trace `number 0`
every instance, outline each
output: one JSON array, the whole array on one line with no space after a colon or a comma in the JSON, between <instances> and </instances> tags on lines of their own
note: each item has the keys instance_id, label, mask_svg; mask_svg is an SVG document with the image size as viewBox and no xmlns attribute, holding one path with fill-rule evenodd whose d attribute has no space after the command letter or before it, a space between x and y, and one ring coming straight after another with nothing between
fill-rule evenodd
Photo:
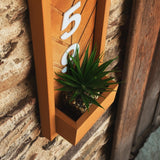
<instances>
[{"instance_id":1,"label":"number 0","mask_svg":"<svg viewBox=\"0 0 160 160\"><path fill-rule=\"evenodd\" d=\"M68 38L76 31L80 24L81 20L81 16L80 14L76 14L72 15L74 11L75 11L81 6L81 2L80 1L77 3L67 11L64 13L64 15L62 25L62 29L61 29L62 31L66 29L71 22L75 21L75 25L74 26L70 32L65 32L61 37L62 40L64 40Z\"/></svg>"},{"instance_id":2,"label":"number 0","mask_svg":"<svg viewBox=\"0 0 160 160\"><path fill-rule=\"evenodd\" d=\"M63 66L67 65L68 62L67 59L68 54L73 50L73 52L72 56L74 57L76 54L76 49L80 50L80 47L78 43L74 43L76 44L71 45L65 52L62 58L61 63ZM66 67L62 69L62 73L66 73L67 71L67 67Z\"/></svg>"}]
</instances>

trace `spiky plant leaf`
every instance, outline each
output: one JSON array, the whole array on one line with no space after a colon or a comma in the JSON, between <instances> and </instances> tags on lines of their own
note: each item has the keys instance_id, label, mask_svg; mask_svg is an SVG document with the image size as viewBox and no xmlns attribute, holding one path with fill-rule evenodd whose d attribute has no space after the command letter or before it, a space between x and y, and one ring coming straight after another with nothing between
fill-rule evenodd
<instances>
[{"instance_id":1,"label":"spiky plant leaf","mask_svg":"<svg viewBox=\"0 0 160 160\"><path fill-rule=\"evenodd\" d=\"M86 96L90 103L94 104L104 109L95 99L91 97L86 95Z\"/></svg>"},{"instance_id":2,"label":"spiky plant leaf","mask_svg":"<svg viewBox=\"0 0 160 160\"><path fill-rule=\"evenodd\" d=\"M109 92L113 90L109 88L109 85L113 84L117 84L117 82L111 82L112 78L113 77L107 78L103 78L111 72L115 72L113 70L109 71L105 71L106 67L108 67L117 57L106 62L102 64L100 64L101 58L101 56L97 56L96 52L96 48L94 48L90 56L89 55L89 46L88 46L84 56L82 64L80 66L79 51L78 49L76 49L76 53L74 57L69 55L67 58L68 62L67 67L67 72L66 74L62 73L56 73L56 75L60 78L55 80L60 83L63 87L57 90L73 93L70 99L70 102L80 97L89 111L89 107L90 103L94 104L102 108L103 108L96 100L94 97L98 96L102 96L101 93L104 92Z\"/></svg>"},{"instance_id":3,"label":"spiky plant leaf","mask_svg":"<svg viewBox=\"0 0 160 160\"><path fill-rule=\"evenodd\" d=\"M72 82L73 80L73 83L79 83L80 85L80 83L75 76L73 76L66 74L60 73L56 73L56 75L65 80L68 81Z\"/></svg>"},{"instance_id":4,"label":"spiky plant leaf","mask_svg":"<svg viewBox=\"0 0 160 160\"><path fill-rule=\"evenodd\" d=\"M77 89L73 94L72 97L71 97L69 102L72 102L75 98L76 100L76 97L80 95L80 93Z\"/></svg>"},{"instance_id":5,"label":"spiky plant leaf","mask_svg":"<svg viewBox=\"0 0 160 160\"><path fill-rule=\"evenodd\" d=\"M106 62L98 67L96 72L97 74L104 71L112 62L118 58L117 56L116 58L106 61Z\"/></svg>"},{"instance_id":6,"label":"spiky plant leaf","mask_svg":"<svg viewBox=\"0 0 160 160\"><path fill-rule=\"evenodd\" d=\"M81 64L81 69L82 73L84 73L86 65L87 65L88 59L89 46L88 46L86 51L85 54L82 65Z\"/></svg>"},{"instance_id":7,"label":"spiky plant leaf","mask_svg":"<svg viewBox=\"0 0 160 160\"><path fill-rule=\"evenodd\" d=\"M79 88L80 86L74 83L67 81L59 79L55 79L55 80L65 86L76 88Z\"/></svg>"}]
</instances>

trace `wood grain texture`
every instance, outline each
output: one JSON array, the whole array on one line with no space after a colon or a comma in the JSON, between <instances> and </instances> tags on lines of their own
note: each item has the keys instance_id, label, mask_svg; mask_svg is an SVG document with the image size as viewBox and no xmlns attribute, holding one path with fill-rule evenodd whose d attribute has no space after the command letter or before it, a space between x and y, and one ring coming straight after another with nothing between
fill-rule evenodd
<instances>
[{"instance_id":1,"label":"wood grain texture","mask_svg":"<svg viewBox=\"0 0 160 160\"><path fill-rule=\"evenodd\" d=\"M94 40L93 44L95 44L97 48L97 53L99 54L103 52L104 52L106 38L107 32L107 28L108 22L109 12L111 1L109 0L99 0L97 1L96 14L95 28L94 35Z\"/></svg>"},{"instance_id":2,"label":"wood grain texture","mask_svg":"<svg viewBox=\"0 0 160 160\"><path fill-rule=\"evenodd\" d=\"M134 136L141 109L146 86L151 65L156 43L160 25L160 16L159 18L160 10L158 9L160 6L160 1L144 0L141 1L135 0L133 2L131 23L130 27L130 31L128 39L128 45L126 53L126 59L124 63L125 64L124 69L123 81L125 82L121 87L121 95L120 95L118 111L117 116L115 132L113 148L112 153L112 160L128 160L130 153Z\"/></svg>"},{"instance_id":3,"label":"wood grain texture","mask_svg":"<svg viewBox=\"0 0 160 160\"><path fill-rule=\"evenodd\" d=\"M1 37L0 42L0 92L4 91L10 88L15 86L26 78L29 74L31 67L31 59L32 57L30 51L30 38L27 32L28 29L26 24L23 23L24 19L20 19L20 16L15 18L19 19L18 23L13 19L12 21L13 25L9 24L10 27L6 27L4 28L0 26L0 33ZM3 20L2 18L1 16L1 20Z\"/></svg>"},{"instance_id":4,"label":"wood grain texture","mask_svg":"<svg viewBox=\"0 0 160 160\"><path fill-rule=\"evenodd\" d=\"M62 31L61 29L62 25L61 27L63 19L63 17L64 13L59 12L55 7L51 6L51 29L52 33L51 34L54 40L55 39L57 41L59 42L57 43L66 43L68 46L71 45L71 37L67 38L69 39L63 40L61 39L61 35L63 35L63 33L68 32L71 30L72 26L71 22L66 29ZM53 50L54 52L54 47Z\"/></svg>"},{"instance_id":5,"label":"wood grain texture","mask_svg":"<svg viewBox=\"0 0 160 160\"><path fill-rule=\"evenodd\" d=\"M74 2L74 0L64 0L66 1L62 0L53 0L50 2L51 6L55 7L56 9L62 13L66 12L73 4Z\"/></svg>"},{"instance_id":6,"label":"wood grain texture","mask_svg":"<svg viewBox=\"0 0 160 160\"><path fill-rule=\"evenodd\" d=\"M81 7L74 12L76 13L82 13L86 5L86 3L90 0L81 0L81 5ZM78 2L80 1L80 0L74 0L73 6L74 5Z\"/></svg>"},{"instance_id":7,"label":"wood grain texture","mask_svg":"<svg viewBox=\"0 0 160 160\"><path fill-rule=\"evenodd\" d=\"M80 55L81 58L82 54L84 54L84 49L85 51L86 45L87 45L89 40L90 40L92 33L93 35L94 29L95 19L96 9L94 9L92 14L89 20L88 21L88 22L84 31L81 36L79 40L80 50L81 48ZM90 45L93 45L94 47L93 42L94 41L90 41Z\"/></svg>"},{"instance_id":8,"label":"wood grain texture","mask_svg":"<svg viewBox=\"0 0 160 160\"><path fill-rule=\"evenodd\" d=\"M137 128L137 129L134 141L133 143L135 143L132 145L136 145L137 142L138 144L138 140L141 136L143 139L143 134L147 128L152 127L150 126L155 125L153 124L152 124L155 114L154 116L156 109L158 100L160 91L160 62L159 64L160 56L160 33L159 36L157 40L157 44L155 50L154 57L152 62L152 66L150 72L149 77L146 88L145 96L143 102L140 118Z\"/></svg>"},{"instance_id":9,"label":"wood grain texture","mask_svg":"<svg viewBox=\"0 0 160 160\"><path fill-rule=\"evenodd\" d=\"M37 120L36 115L37 117L36 112L35 99L30 97L26 97L20 101L19 102L14 108L5 114L5 116L0 118L0 158L1 160L12 159L21 159L22 158L24 153L26 153L31 146L30 143L34 143L34 142L39 134L40 134L39 123Z\"/></svg>"},{"instance_id":10,"label":"wood grain texture","mask_svg":"<svg viewBox=\"0 0 160 160\"><path fill-rule=\"evenodd\" d=\"M56 134L55 127L55 102L53 88L54 88L53 79L53 59L52 55L51 36L51 14L50 0L41 1L37 0L33 1L29 0L30 17L32 33L33 46L35 63L36 73L36 75L38 90L39 105L40 111L41 124L42 132L43 136L44 136L51 140L51 139L55 138ZM36 10L35 8L36 5Z\"/></svg>"},{"instance_id":11,"label":"wood grain texture","mask_svg":"<svg viewBox=\"0 0 160 160\"><path fill-rule=\"evenodd\" d=\"M78 12L81 13L81 23L76 32L74 32L76 33L72 35L72 43L76 43L80 41L80 39L84 33L84 32L86 28L90 28L93 33L93 31L88 25L89 21L94 13L96 5L96 0L91 0L93 1L88 0L87 2L86 0L86 3L82 11L83 12ZM84 35L87 37L88 36L90 36L90 32L88 32L88 35ZM94 17L94 21L95 23L95 15ZM94 23L91 25L94 27ZM79 11L75 12L76 13Z\"/></svg>"}]
</instances>

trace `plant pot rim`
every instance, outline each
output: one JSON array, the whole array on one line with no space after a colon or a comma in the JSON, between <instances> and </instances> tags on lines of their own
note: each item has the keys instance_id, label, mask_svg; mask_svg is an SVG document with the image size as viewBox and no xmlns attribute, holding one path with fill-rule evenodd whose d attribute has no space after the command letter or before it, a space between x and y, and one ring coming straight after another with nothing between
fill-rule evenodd
<instances>
[{"instance_id":1,"label":"plant pot rim","mask_svg":"<svg viewBox=\"0 0 160 160\"><path fill-rule=\"evenodd\" d=\"M100 97L99 96L98 101L104 108L103 110L102 108L95 106L97 105L92 104L89 109L89 112L87 111L84 113L82 115L79 119L75 121L73 120L67 115L57 108L56 109L56 129L57 133L64 137L66 139L73 144L76 145L85 134L93 125L103 114L110 106L113 102L115 98L116 92L118 88L118 84L113 84L109 86L115 91L101 93L105 97ZM70 134L72 131L72 136L70 136ZM65 128L66 127L68 128Z\"/></svg>"}]
</instances>

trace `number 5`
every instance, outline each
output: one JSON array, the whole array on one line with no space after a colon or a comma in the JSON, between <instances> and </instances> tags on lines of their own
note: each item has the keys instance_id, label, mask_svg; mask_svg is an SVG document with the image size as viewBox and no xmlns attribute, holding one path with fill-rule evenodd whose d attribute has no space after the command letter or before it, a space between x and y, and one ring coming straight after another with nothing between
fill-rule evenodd
<instances>
[{"instance_id":1,"label":"number 5","mask_svg":"<svg viewBox=\"0 0 160 160\"><path fill-rule=\"evenodd\" d=\"M62 29L61 29L62 31L67 28L67 27L71 22L75 21L75 24L71 31L69 33L65 32L61 37L62 40L64 40L68 38L76 31L80 24L81 20L81 16L80 14L76 14L72 15L74 11L75 11L81 6L81 2L80 1L77 3L66 12L64 14L62 25Z\"/></svg>"}]
</instances>

